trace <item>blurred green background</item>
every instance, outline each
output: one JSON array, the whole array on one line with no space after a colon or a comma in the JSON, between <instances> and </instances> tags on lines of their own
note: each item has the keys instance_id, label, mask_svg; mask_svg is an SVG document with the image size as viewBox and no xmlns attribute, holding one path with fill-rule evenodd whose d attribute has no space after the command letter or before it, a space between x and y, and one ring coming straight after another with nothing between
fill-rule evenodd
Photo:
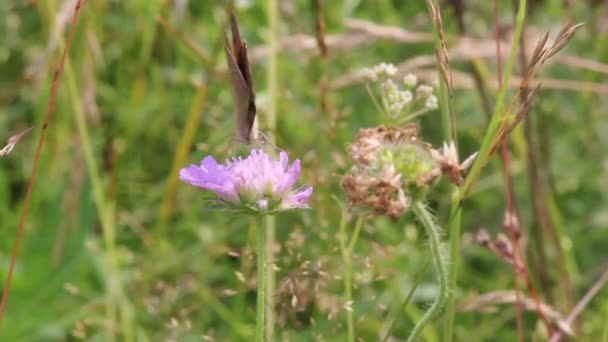
<instances>
[{"instance_id":1,"label":"blurred green background","mask_svg":"<svg viewBox=\"0 0 608 342\"><path fill-rule=\"evenodd\" d=\"M223 212L204 210L208 203L197 189L171 179L171 169L193 163L210 154L223 161L233 150L234 115L222 44L226 14L224 1L103 1L89 0L82 8L50 124L18 258L0 341L35 341L106 340L113 320L116 339L146 341L252 340L255 320L255 296L254 219ZM273 136L277 145L302 162L302 183L315 185L310 210L277 215L277 337L286 341L340 341L346 339L342 278L343 268L337 234L346 203L339 181L351 164L346 148L359 128L379 125L379 116L362 83L355 76L359 70L386 61L431 83L437 76L431 24L424 1L322 1L329 52L327 59L319 57L315 37L315 1L280 0L279 98L276 131L270 131L267 116L268 21L265 1L235 1L241 30L249 46L262 130ZM608 8L599 1L536 0L529 3L526 36L529 50L545 30L555 34L569 19L585 23L563 52L538 73L544 85L529 114L528 135L521 126L510 138L514 189L524 231L531 278L544 301L565 315L608 265L608 181L607 136ZM38 0L8 1L0 4L0 141L32 126L10 155L0 158L0 276L4 284L53 77L69 28L75 1ZM381 339L429 255L425 235L409 214L398 220L379 218L366 222L353 256L355 333L364 341ZM489 90L489 102L494 103L496 80L491 1L450 1L440 3L455 80L454 100L462 158L477 150L487 122L472 76L473 64ZM464 204L461 260L456 295L458 304L486 292L513 289L511 267L474 241L480 227L499 233L505 209L503 175L499 156L492 160ZM507 305L456 313L455 341L516 341L515 307ZM608 341L608 291L604 290L587 306L575 325L578 341ZM392 335L404 340L437 291L435 276L428 270ZM439 110L422 117L422 137L439 147L442 141ZM448 221L449 188L442 182L430 196L442 226ZM499 1L499 19L507 53L514 14L511 1ZM524 312L526 340L543 340L543 330L535 311ZM443 326L441 318L425 331L424 340L439 341ZM532 181L528 152L531 147L536 154L537 181ZM175 163L190 128L194 143L183 145L186 161ZM540 218L531 198L541 199L544 213ZM467 46L458 18L475 44Z\"/></svg>"}]
</instances>

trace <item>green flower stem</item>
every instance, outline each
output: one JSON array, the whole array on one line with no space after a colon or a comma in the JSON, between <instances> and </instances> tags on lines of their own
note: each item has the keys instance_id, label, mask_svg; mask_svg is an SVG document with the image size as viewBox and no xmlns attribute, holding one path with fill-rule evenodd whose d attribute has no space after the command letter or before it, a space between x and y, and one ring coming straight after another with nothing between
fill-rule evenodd
<instances>
[{"instance_id":1,"label":"green flower stem","mask_svg":"<svg viewBox=\"0 0 608 342\"><path fill-rule=\"evenodd\" d=\"M516 59L519 46L525 18L526 0L519 0L518 10L515 29L511 48L511 52L505 69L503 82L499 91L492 117L485 134L480 147L479 153L468 174L462 187L461 200L466 197L473 184L479 176L482 170L486 165L491 153L491 148L495 139L502 122L505 118L503 111L505 107L505 99L513 69Z\"/></svg>"},{"instance_id":2,"label":"green flower stem","mask_svg":"<svg viewBox=\"0 0 608 342\"><path fill-rule=\"evenodd\" d=\"M131 304L124 292L121 276L120 256L116 242L116 225L114 220L115 206L103 191L103 183L96 164L94 151L83 111L79 101L83 97L79 94L75 74L70 59L66 58L65 75L75 117L77 129L80 137L82 151L90 180L93 194L93 198L101 224L104 244L104 254L106 261L105 265L107 274L105 309L109 327L108 341L116 340L115 332L118 328L116 324L117 318L117 309L120 316L120 327L123 341L135 341L134 320ZM60 44L66 44L62 40Z\"/></svg>"},{"instance_id":3,"label":"green flower stem","mask_svg":"<svg viewBox=\"0 0 608 342\"><path fill-rule=\"evenodd\" d=\"M344 274L343 280L344 284L344 290L345 302L348 303L352 302L352 289L351 284L352 280L352 271L350 254L346 246L346 226L347 216L345 211L343 211L340 226L339 238L340 244L340 248L343 260ZM354 320L352 311L348 310L346 312L347 320L348 342L354 342Z\"/></svg>"},{"instance_id":4,"label":"green flower stem","mask_svg":"<svg viewBox=\"0 0 608 342\"><path fill-rule=\"evenodd\" d=\"M418 322L412 331L407 341L416 341L428 323L437 316L447 299L449 291L448 286L448 262L445 257L445 250L440 239L440 228L434 223L432 215L428 210L423 202L418 201L412 205L413 211L417 218L423 225L427 233L431 256L435 265L439 280L439 292L435 301L429 309Z\"/></svg>"},{"instance_id":5,"label":"green flower stem","mask_svg":"<svg viewBox=\"0 0 608 342\"><path fill-rule=\"evenodd\" d=\"M461 218L462 211L459 203L460 193L458 190L454 190L452 196L450 219L449 225L450 243L450 263L451 267L448 278L448 289L456 289L457 278L460 256ZM453 332L455 313L455 307L456 297L452 294L448 294L447 304L445 326L443 342L451 342L453 339Z\"/></svg>"},{"instance_id":6,"label":"green flower stem","mask_svg":"<svg viewBox=\"0 0 608 342\"><path fill-rule=\"evenodd\" d=\"M450 188L452 196L450 203L450 216L448 224L450 244L450 268L448 276L448 289L455 289L456 285L460 255L461 214L460 192L460 188L452 184ZM443 138L445 142L453 141L458 144L457 137L452 124L453 113L452 110L452 103L449 89L445 79L439 77L440 80L438 92L439 102L441 110L441 117L443 132ZM444 329L443 341L447 342L451 342L453 338L453 332L455 313L455 302L456 298L453 293L449 292L447 296L447 305ZM439 38L439 33L435 29L436 43L436 48L440 48L441 42ZM437 7L439 1L435 1Z\"/></svg>"},{"instance_id":7,"label":"green flower stem","mask_svg":"<svg viewBox=\"0 0 608 342\"><path fill-rule=\"evenodd\" d=\"M256 239L257 245L257 274L258 284L257 288L256 317L256 342L264 342L265 322L265 314L266 278L267 274L266 273L266 232L265 225L257 225L256 229L257 229Z\"/></svg>"},{"instance_id":8,"label":"green flower stem","mask_svg":"<svg viewBox=\"0 0 608 342\"><path fill-rule=\"evenodd\" d=\"M460 188L454 185L450 186L452 196L450 206L450 216L448 225L450 244L450 269L448 283L449 289L455 289L456 285L460 255L461 213ZM442 117L444 142L454 141L457 143L452 122L452 106L447 85L443 78L439 85L439 99ZM455 314L455 296L449 292L447 300L447 306L445 323L444 328L444 341L451 342L453 337L453 330Z\"/></svg>"},{"instance_id":9,"label":"green flower stem","mask_svg":"<svg viewBox=\"0 0 608 342\"><path fill-rule=\"evenodd\" d=\"M272 134L276 134L279 92L279 72L278 68L279 56L279 34L280 20L278 2L277 0L267 0L267 9L269 32L267 39L270 49L269 63L267 71L268 103L268 110L266 114L268 128ZM267 290L265 301L266 311L266 339L269 341L274 341L274 328L275 324L274 313L275 303L274 299L275 279L274 262L275 226L275 216L266 216L265 220L266 232L266 248L267 256L266 258L268 269L266 274Z\"/></svg>"},{"instance_id":10,"label":"green flower stem","mask_svg":"<svg viewBox=\"0 0 608 342\"><path fill-rule=\"evenodd\" d=\"M404 312L407 306L421 281L423 276L426 272L430 264L430 260L427 260L424 265L418 273L413 283L414 284L410 290L397 313L394 318L382 341L383 342L387 342L391 336L391 335L402 312Z\"/></svg>"},{"instance_id":11,"label":"green flower stem","mask_svg":"<svg viewBox=\"0 0 608 342\"><path fill-rule=\"evenodd\" d=\"M340 225L339 239L340 241L340 248L343 260L344 274L343 280L344 282L344 293L345 301L349 306L353 303L352 294L352 253L360 232L364 218L364 216L360 215L356 222L354 230L349 242L347 246L346 221L347 221L346 212L343 212ZM353 313L350 309L346 311L348 338L349 342L355 342L354 317Z\"/></svg>"},{"instance_id":12,"label":"green flower stem","mask_svg":"<svg viewBox=\"0 0 608 342\"><path fill-rule=\"evenodd\" d=\"M276 233L276 225L275 216L267 215L265 218L265 234L266 238L265 243L266 252L265 256L266 264L266 291L265 302L266 336L268 341L274 341L274 336L275 316L274 312L275 306L274 292L275 286L274 253L274 249Z\"/></svg>"}]
</instances>

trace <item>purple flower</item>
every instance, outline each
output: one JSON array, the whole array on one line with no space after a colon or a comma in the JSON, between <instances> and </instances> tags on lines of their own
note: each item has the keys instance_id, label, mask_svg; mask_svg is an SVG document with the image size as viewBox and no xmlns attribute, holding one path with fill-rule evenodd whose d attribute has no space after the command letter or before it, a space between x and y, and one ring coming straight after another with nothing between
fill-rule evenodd
<instances>
[{"instance_id":1,"label":"purple flower","mask_svg":"<svg viewBox=\"0 0 608 342\"><path fill-rule=\"evenodd\" d=\"M192 165L180 170L179 178L183 181L206 190L212 191L217 195L220 202L234 209L252 210L256 212L271 213L283 210L303 208L308 208L307 202L313 191L311 186L293 189L301 170L300 162L297 158L290 167L287 154L282 151L279 156L279 160L274 160L266 153L253 149L247 158L235 158L228 160L223 164L219 164L212 156L208 156L203 159L200 166Z\"/></svg>"}]
</instances>

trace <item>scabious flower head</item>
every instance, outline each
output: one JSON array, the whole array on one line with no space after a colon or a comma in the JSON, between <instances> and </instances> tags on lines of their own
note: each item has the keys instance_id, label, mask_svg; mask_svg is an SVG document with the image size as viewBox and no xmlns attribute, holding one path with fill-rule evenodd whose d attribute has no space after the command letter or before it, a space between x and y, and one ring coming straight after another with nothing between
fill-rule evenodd
<instances>
[{"instance_id":1,"label":"scabious flower head","mask_svg":"<svg viewBox=\"0 0 608 342\"><path fill-rule=\"evenodd\" d=\"M295 209L308 208L307 202L313 191L311 186L293 189L301 171L300 162L297 158L290 166L287 153L281 152L278 160L274 159L265 152L252 149L250 155L244 158L235 158L228 160L223 164L219 164L212 156L205 157L199 166L191 165L180 170L179 178L183 181L216 194L221 205L227 209L265 214L273 214L280 211Z\"/></svg>"}]
</instances>

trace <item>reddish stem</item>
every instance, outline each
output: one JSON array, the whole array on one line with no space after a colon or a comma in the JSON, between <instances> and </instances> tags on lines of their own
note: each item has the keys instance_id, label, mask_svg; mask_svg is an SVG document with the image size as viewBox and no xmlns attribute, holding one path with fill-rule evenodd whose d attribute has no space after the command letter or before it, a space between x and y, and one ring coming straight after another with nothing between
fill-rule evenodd
<instances>
[{"instance_id":1,"label":"reddish stem","mask_svg":"<svg viewBox=\"0 0 608 342\"><path fill-rule=\"evenodd\" d=\"M16 261L27 215L36 178L39 163L49 123L52 117L54 106L68 51L72 42L79 13L84 1L78 0L76 4L68 37L58 66L54 73L50 96L40 136L35 153L32 170L24 200L23 207L12 252L11 259L2 297L0 304L0 326L1 328L5 312L12 281Z\"/></svg>"},{"instance_id":2,"label":"reddish stem","mask_svg":"<svg viewBox=\"0 0 608 342\"><path fill-rule=\"evenodd\" d=\"M523 333L523 319L522 321L523 310L520 295L517 265L519 250L519 241L511 224L508 224L507 226L514 251L512 268L513 272L513 279L516 298L515 302L516 310L516 317L518 337L518 341L523 342L524 338ZM505 180L505 194L506 198L508 215L517 216L514 205L513 190L510 173L510 159L507 139L503 139L501 145L501 155L503 163L503 172ZM493 0L493 14L495 33L498 87L502 87L502 58L500 44L500 35L497 0Z\"/></svg>"}]
</instances>

